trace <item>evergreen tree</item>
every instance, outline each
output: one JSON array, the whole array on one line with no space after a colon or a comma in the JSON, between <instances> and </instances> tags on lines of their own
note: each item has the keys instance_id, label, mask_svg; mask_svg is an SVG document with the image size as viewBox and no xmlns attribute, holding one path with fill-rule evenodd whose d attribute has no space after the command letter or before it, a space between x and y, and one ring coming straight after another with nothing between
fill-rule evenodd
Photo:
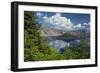
<instances>
[{"instance_id":1,"label":"evergreen tree","mask_svg":"<svg viewBox=\"0 0 100 73\"><path fill-rule=\"evenodd\" d=\"M90 50L86 40L84 39L82 39L80 43L76 48L75 53L75 58L78 59L85 59L90 58Z\"/></svg>"},{"instance_id":2,"label":"evergreen tree","mask_svg":"<svg viewBox=\"0 0 100 73\"><path fill-rule=\"evenodd\" d=\"M42 31L40 27L42 27L37 23L35 13L30 11L25 11L24 14L24 49L25 47L24 54L24 61L33 61L48 60L52 60L56 59L57 53L55 49L50 47L47 43L42 33Z\"/></svg>"}]
</instances>

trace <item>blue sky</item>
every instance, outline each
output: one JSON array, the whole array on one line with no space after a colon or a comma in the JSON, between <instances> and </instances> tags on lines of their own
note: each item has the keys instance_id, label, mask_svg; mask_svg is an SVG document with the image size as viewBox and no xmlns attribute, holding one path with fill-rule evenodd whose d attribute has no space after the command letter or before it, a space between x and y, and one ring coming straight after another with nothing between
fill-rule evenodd
<instances>
[{"instance_id":1,"label":"blue sky","mask_svg":"<svg viewBox=\"0 0 100 73\"><path fill-rule=\"evenodd\" d=\"M65 13L61 15L71 19L71 21L75 24L80 24L78 23L83 24L85 22L86 23L90 22L90 14L82 14L70 13Z\"/></svg>"},{"instance_id":2,"label":"blue sky","mask_svg":"<svg viewBox=\"0 0 100 73\"><path fill-rule=\"evenodd\" d=\"M41 25L45 26L58 28L63 29L64 27L67 31L68 28L68 30L72 29L76 28L74 29L80 28L84 28L82 27L87 28L84 26L90 26L90 14L83 14L79 13L81 14L77 13L62 13L48 12L36 12L38 22L42 24Z\"/></svg>"}]
</instances>

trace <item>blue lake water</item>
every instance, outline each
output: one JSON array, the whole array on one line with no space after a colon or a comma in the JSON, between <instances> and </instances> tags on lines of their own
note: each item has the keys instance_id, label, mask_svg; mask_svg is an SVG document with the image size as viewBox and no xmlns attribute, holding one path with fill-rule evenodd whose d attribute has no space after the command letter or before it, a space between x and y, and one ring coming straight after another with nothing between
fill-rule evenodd
<instances>
[{"instance_id":1,"label":"blue lake water","mask_svg":"<svg viewBox=\"0 0 100 73\"><path fill-rule=\"evenodd\" d=\"M55 48L57 48L57 51L63 52L64 51L64 47L66 46L70 47L68 46L74 46L79 44L80 42L80 40L74 39L75 40L72 39L64 41L62 40L56 40L58 39L50 41L49 40L49 45Z\"/></svg>"}]
</instances>

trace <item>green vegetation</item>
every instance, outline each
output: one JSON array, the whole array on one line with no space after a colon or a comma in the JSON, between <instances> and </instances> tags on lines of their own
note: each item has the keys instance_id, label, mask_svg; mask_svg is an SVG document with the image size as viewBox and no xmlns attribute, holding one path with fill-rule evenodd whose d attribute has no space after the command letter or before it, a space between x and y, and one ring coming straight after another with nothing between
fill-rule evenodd
<instances>
[{"instance_id":1,"label":"green vegetation","mask_svg":"<svg viewBox=\"0 0 100 73\"><path fill-rule=\"evenodd\" d=\"M88 45L86 43L85 39L81 40L81 42L78 46L72 47L65 46L64 48L64 52L62 53L58 53L58 51L56 49L49 46L44 37L44 34L40 29L41 26L39 24L36 20L35 12L27 11L25 11L24 14L24 61L42 61L46 60L44 61L49 60L58 60L73 59L85 59L90 58L90 51ZM74 50L71 49L74 48Z\"/></svg>"},{"instance_id":2,"label":"green vegetation","mask_svg":"<svg viewBox=\"0 0 100 73\"><path fill-rule=\"evenodd\" d=\"M44 38L43 33L40 29L40 27L36 21L35 18L36 20L35 13L31 12L26 12L25 10L24 15L24 61L32 61L47 60L56 60L57 54L56 50L53 48L49 47L47 43Z\"/></svg>"}]
</instances>

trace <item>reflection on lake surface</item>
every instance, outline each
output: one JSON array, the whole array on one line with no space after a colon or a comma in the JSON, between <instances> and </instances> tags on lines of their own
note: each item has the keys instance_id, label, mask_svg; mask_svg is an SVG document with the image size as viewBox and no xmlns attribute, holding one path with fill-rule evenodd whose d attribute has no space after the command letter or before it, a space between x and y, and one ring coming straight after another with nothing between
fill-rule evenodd
<instances>
[{"instance_id":1,"label":"reflection on lake surface","mask_svg":"<svg viewBox=\"0 0 100 73\"><path fill-rule=\"evenodd\" d=\"M67 47L72 46L74 46L79 44L80 42L80 40L76 39L72 40L74 39L66 40L54 39L50 40L48 41L50 42L48 42L50 46L55 47L53 48L57 48L57 51L60 51L62 49L63 50L65 46L69 46Z\"/></svg>"},{"instance_id":2,"label":"reflection on lake surface","mask_svg":"<svg viewBox=\"0 0 100 73\"><path fill-rule=\"evenodd\" d=\"M81 30L67 31L65 32L61 30L52 29L48 28L41 28L41 30L42 30L46 40L48 42L49 46L50 46L57 49L57 51L58 51L64 50L65 47L73 47L74 50L74 47L79 45L80 44L82 39L84 39L86 41L86 45L87 43L89 47L90 45L90 39L89 41L90 35L89 36L90 33L85 30Z\"/></svg>"}]
</instances>

